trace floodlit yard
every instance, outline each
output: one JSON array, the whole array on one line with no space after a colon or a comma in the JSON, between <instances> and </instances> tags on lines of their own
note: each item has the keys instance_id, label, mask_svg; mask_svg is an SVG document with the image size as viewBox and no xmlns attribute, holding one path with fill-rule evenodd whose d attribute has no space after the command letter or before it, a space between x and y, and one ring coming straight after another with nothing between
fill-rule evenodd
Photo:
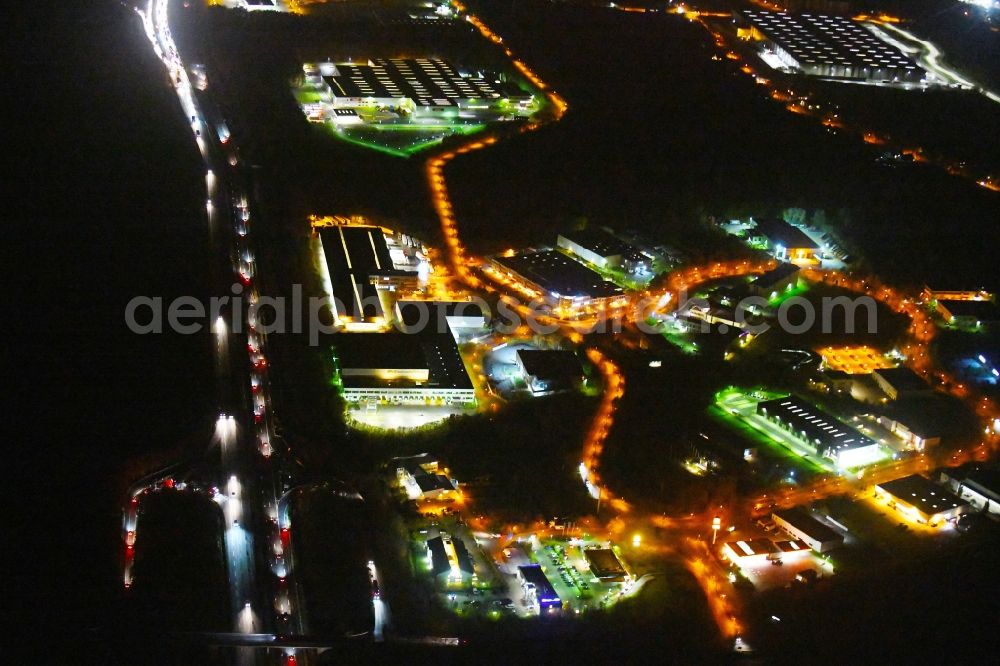
<instances>
[{"instance_id":1,"label":"floodlit yard","mask_svg":"<svg viewBox=\"0 0 1000 666\"><path fill-rule=\"evenodd\" d=\"M451 136L474 134L484 128L484 124L456 124L422 125L392 124L387 125L367 124L343 128L331 128L334 136L344 141L380 151L394 156L405 157L440 144L443 140Z\"/></svg>"},{"instance_id":2,"label":"floodlit yard","mask_svg":"<svg viewBox=\"0 0 1000 666\"><path fill-rule=\"evenodd\" d=\"M351 407L347 411L348 420L356 425L366 426L380 430L405 430L423 427L435 424L454 416L459 416L475 413L475 408L468 408L461 405L387 405L379 405Z\"/></svg>"}]
</instances>

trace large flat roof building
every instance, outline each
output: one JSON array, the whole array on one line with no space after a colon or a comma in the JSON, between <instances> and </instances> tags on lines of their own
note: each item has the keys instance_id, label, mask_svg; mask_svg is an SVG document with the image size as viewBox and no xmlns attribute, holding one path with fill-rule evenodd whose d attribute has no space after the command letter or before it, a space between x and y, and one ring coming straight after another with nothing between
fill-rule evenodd
<instances>
[{"instance_id":1,"label":"large flat roof building","mask_svg":"<svg viewBox=\"0 0 1000 666\"><path fill-rule=\"evenodd\" d=\"M589 227L585 229L561 233L558 237L557 245L571 252L582 259L602 269L623 267L627 270L635 270L646 267L650 264L650 259L638 249L601 228Z\"/></svg>"},{"instance_id":2,"label":"large flat roof building","mask_svg":"<svg viewBox=\"0 0 1000 666\"><path fill-rule=\"evenodd\" d=\"M375 105L394 106L408 106L415 110L441 110L465 108L479 104L490 104L506 99L520 101L531 96L502 82L491 81L481 76L463 76L450 63L434 57L424 58L380 58L357 63L321 64L322 78L328 88L335 107L351 107Z\"/></svg>"},{"instance_id":3,"label":"large flat roof building","mask_svg":"<svg viewBox=\"0 0 1000 666\"><path fill-rule=\"evenodd\" d=\"M982 467L977 465L970 470L967 465L954 470L950 469L941 472L942 481L948 484L950 489L963 499L969 502L973 508L994 514L1000 514L1000 469Z\"/></svg>"},{"instance_id":4,"label":"large flat roof building","mask_svg":"<svg viewBox=\"0 0 1000 666\"><path fill-rule=\"evenodd\" d=\"M895 400L901 397L932 393L933 389L923 378L911 369L904 366L877 369L872 372L872 377L881 389L890 399Z\"/></svg>"},{"instance_id":5,"label":"large flat roof building","mask_svg":"<svg viewBox=\"0 0 1000 666\"><path fill-rule=\"evenodd\" d=\"M1000 308L991 300L950 300L946 301L938 300L934 306L946 322L960 326L969 327L1000 322Z\"/></svg>"},{"instance_id":6,"label":"large flat roof building","mask_svg":"<svg viewBox=\"0 0 1000 666\"><path fill-rule=\"evenodd\" d=\"M335 350L344 399L349 402L387 401L401 403L425 403L431 401L450 403L469 403L475 401L474 388L454 339L449 332L414 335L399 333L337 333L328 338Z\"/></svg>"},{"instance_id":7,"label":"large flat roof building","mask_svg":"<svg viewBox=\"0 0 1000 666\"><path fill-rule=\"evenodd\" d=\"M238 6L248 11L281 11L281 7L273 0L239 0Z\"/></svg>"},{"instance_id":8,"label":"large flat roof building","mask_svg":"<svg viewBox=\"0 0 1000 666\"><path fill-rule=\"evenodd\" d=\"M851 468L866 464L878 456L880 452L879 444L858 431L803 400L794 396L759 402L756 407L757 413L784 428L789 434L821 455L834 461L840 468Z\"/></svg>"},{"instance_id":9,"label":"large flat roof building","mask_svg":"<svg viewBox=\"0 0 1000 666\"><path fill-rule=\"evenodd\" d=\"M918 474L915 474L875 485L876 495L886 501L892 506L912 520L934 526L948 519L956 517L967 509L968 503L952 494L943 487Z\"/></svg>"},{"instance_id":10,"label":"large flat roof building","mask_svg":"<svg viewBox=\"0 0 1000 666\"><path fill-rule=\"evenodd\" d=\"M920 82L924 77L924 72L898 50L880 39L860 23L847 17L809 14L793 14L755 10L743 10L736 13L737 20L747 27L740 31L741 36L760 42L763 46L762 58L773 67L797 70L812 76L883 82Z\"/></svg>"},{"instance_id":11,"label":"large flat roof building","mask_svg":"<svg viewBox=\"0 0 1000 666\"><path fill-rule=\"evenodd\" d=\"M723 545L722 550L726 558L735 564L741 565L758 563L768 559L777 559L780 555L780 551L770 539L764 538L753 538L728 542Z\"/></svg>"},{"instance_id":12,"label":"large flat roof building","mask_svg":"<svg viewBox=\"0 0 1000 666\"><path fill-rule=\"evenodd\" d=\"M385 311L378 289L393 289L405 285L414 286L418 280L417 272L396 269L383 233L380 227L357 225L339 225L330 227L323 227L316 230L320 243L326 273L323 277L332 298L335 321L340 325L375 326L381 326L385 320Z\"/></svg>"},{"instance_id":13,"label":"large flat roof building","mask_svg":"<svg viewBox=\"0 0 1000 666\"><path fill-rule=\"evenodd\" d=\"M458 482L447 474L447 469L439 466L438 461L425 452L415 456L396 458L391 461L396 463L396 477L398 485L405 490L409 499L414 500L455 500L461 498L461 493L458 487Z\"/></svg>"},{"instance_id":14,"label":"large flat roof building","mask_svg":"<svg viewBox=\"0 0 1000 666\"><path fill-rule=\"evenodd\" d=\"M512 256L497 256L492 258L492 265L502 273L538 292L542 299L554 307L582 311L599 310L626 303L624 290L620 287L584 265L555 250L516 254Z\"/></svg>"},{"instance_id":15,"label":"large flat roof building","mask_svg":"<svg viewBox=\"0 0 1000 666\"><path fill-rule=\"evenodd\" d=\"M912 410L892 410L885 414L880 414L877 418L877 422L895 435L902 441L905 448L910 450L925 451L928 447L936 445L941 443L940 425L936 418L930 417L925 413Z\"/></svg>"},{"instance_id":16,"label":"large flat roof building","mask_svg":"<svg viewBox=\"0 0 1000 666\"><path fill-rule=\"evenodd\" d=\"M396 320L401 330L407 333L422 333L427 331L440 332L450 330L454 333L460 330L480 330L487 326L487 314L481 302L469 301L402 301L396 301L395 308Z\"/></svg>"},{"instance_id":17,"label":"large flat roof building","mask_svg":"<svg viewBox=\"0 0 1000 666\"><path fill-rule=\"evenodd\" d=\"M930 285L925 285L921 295L925 302L937 301L974 300L993 300L993 294L981 286L970 286L960 287L952 286L946 289L937 289Z\"/></svg>"},{"instance_id":18,"label":"large flat roof building","mask_svg":"<svg viewBox=\"0 0 1000 666\"><path fill-rule=\"evenodd\" d=\"M473 560L463 541L459 538L454 537L442 532L440 535L427 540L427 553L434 576L439 579L446 575L444 582L452 586L468 582L475 574Z\"/></svg>"}]
</instances>

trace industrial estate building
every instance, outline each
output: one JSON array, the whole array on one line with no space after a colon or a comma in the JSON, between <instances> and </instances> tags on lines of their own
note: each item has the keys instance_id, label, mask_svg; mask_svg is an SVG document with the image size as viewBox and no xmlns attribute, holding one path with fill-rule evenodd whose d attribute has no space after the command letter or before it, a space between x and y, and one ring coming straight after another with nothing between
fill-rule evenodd
<instances>
[{"instance_id":1,"label":"industrial estate building","mask_svg":"<svg viewBox=\"0 0 1000 666\"><path fill-rule=\"evenodd\" d=\"M795 538L804 542L813 550L819 553L826 552L842 545L844 541L843 536L818 520L801 507L797 507L773 513L773 519L776 525Z\"/></svg>"},{"instance_id":2,"label":"industrial estate building","mask_svg":"<svg viewBox=\"0 0 1000 666\"><path fill-rule=\"evenodd\" d=\"M992 514L1000 514L1000 470L993 468L985 468L978 466L970 469L967 465L956 469L947 469L941 473L941 480L948 485L949 489L962 499L969 502L972 508Z\"/></svg>"},{"instance_id":3,"label":"industrial estate building","mask_svg":"<svg viewBox=\"0 0 1000 666\"><path fill-rule=\"evenodd\" d=\"M519 282L537 293L540 298L554 308L568 310L578 313L593 313L624 305L627 301L623 289L591 269L556 250L538 251L505 256L496 256L491 259L492 267L511 279Z\"/></svg>"},{"instance_id":4,"label":"industrial estate building","mask_svg":"<svg viewBox=\"0 0 1000 666\"><path fill-rule=\"evenodd\" d=\"M878 82L920 82L925 76L924 72L895 48L877 37L858 22L845 17L807 14L797 14L752 10L734 11L741 37L760 43L762 59L774 68L797 71L814 76Z\"/></svg>"},{"instance_id":5,"label":"industrial estate building","mask_svg":"<svg viewBox=\"0 0 1000 666\"><path fill-rule=\"evenodd\" d=\"M238 6L243 9L249 11L279 11L282 9L275 0L238 0Z\"/></svg>"},{"instance_id":6,"label":"industrial estate building","mask_svg":"<svg viewBox=\"0 0 1000 666\"><path fill-rule=\"evenodd\" d=\"M317 69L306 65L306 77L309 82L318 86L334 110L381 106L419 115L455 111L487 108L499 104L530 105L533 96L506 82L488 79L480 75L463 75L453 65L438 58L382 58L356 63L321 63Z\"/></svg>"},{"instance_id":7,"label":"industrial estate building","mask_svg":"<svg viewBox=\"0 0 1000 666\"><path fill-rule=\"evenodd\" d=\"M453 538L446 533L440 535L427 540L427 555L431 569L438 584L449 586L464 585L470 582L475 575L473 560L467 548L462 540L458 538Z\"/></svg>"},{"instance_id":8,"label":"industrial estate building","mask_svg":"<svg viewBox=\"0 0 1000 666\"><path fill-rule=\"evenodd\" d=\"M777 267L755 278L750 284L750 291L755 295L767 298L774 298L783 292L794 288L799 285L800 267L791 263L782 263Z\"/></svg>"},{"instance_id":9,"label":"industrial estate building","mask_svg":"<svg viewBox=\"0 0 1000 666\"><path fill-rule=\"evenodd\" d=\"M781 7L784 11L791 12L822 12L828 14L849 14L855 11L855 7L856 3L852 0L779 0L778 2L770 3Z\"/></svg>"},{"instance_id":10,"label":"industrial estate building","mask_svg":"<svg viewBox=\"0 0 1000 666\"><path fill-rule=\"evenodd\" d=\"M678 309L676 315L678 319L693 322L702 322L709 325L725 326L729 330L742 330L754 323L754 319L750 316L751 312L750 307L743 309L739 309L711 302L704 299L695 298L685 301Z\"/></svg>"},{"instance_id":11,"label":"industrial estate building","mask_svg":"<svg viewBox=\"0 0 1000 666\"><path fill-rule=\"evenodd\" d=\"M441 468L438 462L427 454L417 456L394 459L397 465L396 472L397 483L406 491L409 500L455 500L461 497L457 481L449 477L446 469Z\"/></svg>"},{"instance_id":12,"label":"industrial estate building","mask_svg":"<svg viewBox=\"0 0 1000 666\"><path fill-rule=\"evenodd\" d=\"M935 306L937 311L947 323L966 328L1000 323L1000 308L991 300L969 300L937 300Z\"/></svg>"},{"instance_id":13,"label":"industrial estate building","mask_svg":"<svg viewBox=\"0 0 1000 666\"><path fill-rule=\"evenodd\" d=\"M933 305L936 310L947 323L965 328L997 323L1000 319L1000 308L997 307L994 294L980 287L939 289L926 285L922 292L922 297L925 303Z\"/></svg>"},{"instance_id":14,"label":"industrial estate building","mask_svg":"<svg viewBox=\"0 0 1000 666\"><path fill-rule=\"evenodd\" d=\"M925 285L921 295L926 304L935 301L967 301L965 300L978 301L993 300L993 294L981 287L965 288L936 289L929 285Z\"/></svg>"},{"instance_id":15,"label":"industrial estate building","mask_svg":"<svg viewBox=\"0 0 1000 666\"><path fill-rule=\"evenodd\" d=\"M902 414L895 412L879 415L876 421L882 426L886 428L902 441L904 448L917 451L924 451L929 447L935 446L941 442L941 436L936 420L907 410L910 413Z\"/></svg>"},{"instance_id":16,"label":"industrial estate building","mask_svg":"<svg viewBox=\"0 0 1000 666\"><path fill-rule=\"evenodd\" d=\"M930 385L913 370L904 366L889 368L882 368L874 370L871 375L879 387L891 400L918 395L926 395L934 391Z\"/></svg>"},{"instance_id":17,"label":"industrial estate building","mask_svg":"<svg viewBox=\"0 0 1000 666\"><path fill-rule=\"evenodd\" d=\"M953 495L944 488L917 474L915 474L875 485L875 495L912 520L934 526L938 525L945 521L956 517L967 510L969 506L967 502Z\"/></svg>"},{"instance_id":18,"label":"industrial estate building","mask_svg":"<svg viewBox=\"0 0 1000 666\"><path fill-rule=\"evenodd\" d=\"M349 403L367 402L468 404L475 402L474 388L458 349L455 339L449 332L414 335L393 332L379 334L357 333L338 333L330 337L338 367L337 373L344 399Z\"/></svg>"},{"instance_id":19,"label":"industrial estate building","mask_svg":"<svg viewBox=\"0 0 1000 666\"><path fill-rule=\"evenodd\" d=\"M622 240L602 228L587 228L582 230L562 233L558 236L557 245L567 250L589 263L602 269L623 269L630 272L645 272L651 267L651 259L637 248Z\"/></svg>"},{"instance_id":20,"label":"industrial estate building","mask_svg":"<svg viewBox=\"0 0 1000 666\"><path fill-rule=\"evenodd\" d=\"M765 218L756 221L756 228L750 232L750 240L757 244L764 245L778 260L797 263L817 263L820 249L817 243L799 229L780 219L774 218Z\"/></svg>"},{"instance_id":21,"label":"industrial estate building","mask_svg":"<svg viewBox=\"0 0 1000 666\"><path fill-rule=\"evenodd\" d=\"M623 582L628 579L629 575L624 566L612 549L604 548L591 548L583 550L585 558L590 566L591 573L602 582Z\"/></svg>"},{"instance_id":22,"label":"industrial estate building","mask_svg":"<svg viewBox=\"0 0 1000 666\"><path fill-rule=\"evenodd\" d=\"M331 307L336 324L352 331L377 330L386 324L385 306L380 291L396 291L419 288L419 277L416 265L395 263L381 227L345 224L315 228L322 254L322 277L331 300Z\"/></svg>"},{"instance_id":23,"label":"industrial estate building","mask_svg":"<svg viewBox=\"0 0 1000 666\"><path fill-rule=\"evenodd\" d=\"M574 352L566 350L552 350L518 349L515 356L517 365L530 389L535 393L549 392L579 388L584 380L583 368L579 358Z\"/></svg>"},{"instance_id":24,"label":"industrial estate building","mask_svg":"<svg viewBox=\"0 0 1000 666\"><path fill-rule=\"evenodd\" d=\"M745 565L757 563L770 559L774 559L780 556L777 548L771 540L766 538L756 538L727 542L722 547L723 555L733 563Z\"/></svg>"},{"instance_id":25,"label":"industrial estate building","mask_svg":"<svg viewBox=\"0 0 1000 666\"><path fill-rule=\"evenodd\" d=\"M468 301L422 301L402 300L395 303L396 322L400 331L410 334L421 333L427 331L440 332L449 331L457 337L466 332L480 332L487 327L487 315L482 302Z\"/></svg>"},{"instance_id":26,"label":"industrial estate building","mask_svg":"<svg viewBox=\"0 0 1000 666\"><path fill-rule=\"evenodd\" d=\"M785 557L793 557L810 552L810 546L802 540L790 540L776 541L766 538L754 538L727 542L722 547L722 556L740 567L749 567L758 566L768 561L781 560Z\"/></svg>"},{"instance_id":27,"label":"industrial estate building","mask_svg":"<svg viewBox=\"0 0 1000 666\"><path fill-rule=\"evenodd\" d=\"M842 468L852 468L867 464L881 456L879 444L851 427L795 396L759 402L756 407L757 413L783 428L788 434L819 455L828 458Z\"/></svg>"},{"instance_id":28,"label":"industrial estate building","mask_svg":"<svg viewBox=\"0 0 1000 666\"><path fill-rule=\"evenodd\" d=\"M527 599L540 612L557 612L561 607L561 601L551 584L538 564L517 566L517 576Z\"/></svg>"}]
</instances>

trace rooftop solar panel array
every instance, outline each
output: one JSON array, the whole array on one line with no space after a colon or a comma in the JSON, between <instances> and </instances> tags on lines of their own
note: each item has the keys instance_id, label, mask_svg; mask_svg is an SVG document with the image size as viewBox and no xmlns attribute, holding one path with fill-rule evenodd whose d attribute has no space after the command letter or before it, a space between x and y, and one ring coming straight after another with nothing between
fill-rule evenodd
<instances>
[{"instance_id":1,"label":"rooftop solar panel array","mask_svg":"<svg viewBox=\"0 0 1000 666\"><path fill-rule=\"evenodd\" d=\"M866 67L872 69L901 69L917 71L917 67L896 49L879 39L856 22L846 17L803 14L796 15L777 12L747 10L742 13L757 29L793 57L802 67L826 65L849 67Z\"/></svg>"},{"instance_id":2,"label":"rooftop solar panel array","mask_svg":"<svg viewBox=\"0 0 1000 666\"><path fill-rule=\"evenodd\" d=\"M394 58L373 60L365 64L336 64L336 75L325 77L336 95L346 97L405 98L412 99L417 106L448 106L457 105L459 101L473 98L494 99L501 97L500 88L483 78L463 77L448 63L437 58Z\"/></svg>"}]
</instances>

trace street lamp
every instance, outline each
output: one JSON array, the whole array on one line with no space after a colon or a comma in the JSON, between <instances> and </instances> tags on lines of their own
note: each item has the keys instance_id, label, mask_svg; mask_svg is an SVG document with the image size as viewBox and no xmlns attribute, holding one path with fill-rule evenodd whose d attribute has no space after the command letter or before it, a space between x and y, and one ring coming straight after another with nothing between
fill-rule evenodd
<instances>
[{"instance_id":1,"label":"street lamp","mask_svg":"<svg viewBox=\"0 0 1000 666\"><path fill-rule=\"evenodd\" d=\"M715 516L712 521L713 537L712 544L714 545L716 543L717 533L721 526L721 519L719 516Z\"/></svg>"}]
</instances>

